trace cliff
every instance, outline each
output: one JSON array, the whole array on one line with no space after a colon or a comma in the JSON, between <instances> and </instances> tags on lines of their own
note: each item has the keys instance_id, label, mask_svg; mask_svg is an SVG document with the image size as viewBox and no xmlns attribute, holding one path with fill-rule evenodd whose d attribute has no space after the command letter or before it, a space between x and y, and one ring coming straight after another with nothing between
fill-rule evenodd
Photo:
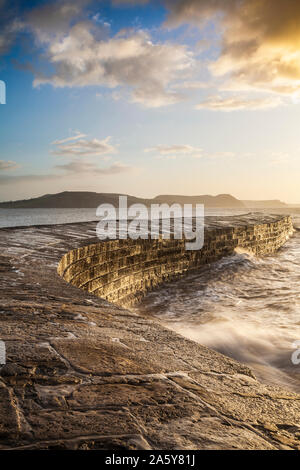
<instances>
[{"instance_id":1,"label":"cliff","mask_svg":"<svg viewBox=\"0 0 300 470\"><path fill-rule=\"evenodd\" d=\"M50 194L35 198L24 200L4 202L0 203L0 208L97 208L100 204L107 203L112 204L117 208L120 194L112 193L105 193L66 191L58 194ZM234 208L244 208L243 203L232 196L228 195L208 196L179 196L173 195L163 196L159 196L153 199L140 198L128 195L128 206L139 202L148 206L152 203L160 204L164 202L171 204L175 202L182 204L186 203L193 204L203 204L207 207Z\"/></svg>"},{"instance_id":2,"label":"cliff","mask_svg":"<svg viewBox=\"0 0 300 470\"><path fill-rule=\"evenodd\" d=\"M168 257L180 272L213 260L213 250L217 257L230 253L238 245L260 254L272 252L280 247L293 230L290 218L270 217L262 219L255 216L251 221L233 218L211 219L207 227L210 239L206 258L187 258L184 265L179 264L183 258L181 246L145 245L149 251L150 271L146 272L146 253L141 244L122 246L117 242L98 243L95 239L95 223L2 229L0 240L1 249L0 266L2 275L0 337L6 343L7 363L0 370L0 449L243 449L299 449L300 395L259 383L249 368L233 360L182 337L148 317L140 316L121 306L127 300L125 295L116 295L114 304L74 286L62 279L57 270L71 281L83 273L85 281L92 282L99 265L114 262L115 281L121 276L121 258L130 261L124 265L131 280L123 287L135 298L141 292L137 279L140 266L144 282L152 280L156 269L159 282L164 280L162 271L171 274ZM156 248L163 251L165 258L160 256L162 272L154 256ZM109 279L107 297L115 292ZM98 278L99 289L106 284Z\"/></svg>"},{"instance_id":3,"label":"cliff","mask_svg":"<svg viewBox=\"0 0 300 470\"><path fill-rule=\"evenodd\" d=\"M72 191L63 191L65 192L54 194L49 194L39 197L26 200L12 201L4 202L0 203L0 208L39 208L43 209L50 208L96 208L101 204L105 203L112 204L116 207L118 207L119 201L119 194L111 193L80 192ZM141 203L148 205L148 200L131 196L128 196L128 204Z\"/></svg>"},{"instance_id":4,"label":"cliff","mask_svg":"<svg viewBox=\"0 0 300 470\"><path fill-rule=\"evenodd\" d=\"M175 203L184 204L204 204L208 208L238 208L242 209L246 207L243 202L228 194L221 194L216 196L206 195L191 196L177 195L160 195L153 199L153 203L166 203L171 204Z\"/></svg>"}]
</instances>

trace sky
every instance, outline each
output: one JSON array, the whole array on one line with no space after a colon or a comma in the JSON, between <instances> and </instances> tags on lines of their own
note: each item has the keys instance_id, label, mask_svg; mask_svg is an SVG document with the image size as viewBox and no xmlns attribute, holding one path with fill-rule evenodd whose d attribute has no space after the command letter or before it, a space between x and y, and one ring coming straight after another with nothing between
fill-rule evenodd
<instances>
[{"instance_id":1,"label":"sky","mask_svg":"<svg viewBox=\"0 0 300 470\"><path fill-rule=\"evenodd\" d=\"M80 0L34 1L0 0L0 83L6 87L5 104L0 104L0 201L23 199L63 191L87 191L124 193L144 197L153 197L160 194L183 194L188 195L229 193L240 199L279 199L291 203L300 203L300 2L293 0L106 0L98 1ZM0 86L0 102L4 100L3 86Z\"/></svg>"}]
</instances>

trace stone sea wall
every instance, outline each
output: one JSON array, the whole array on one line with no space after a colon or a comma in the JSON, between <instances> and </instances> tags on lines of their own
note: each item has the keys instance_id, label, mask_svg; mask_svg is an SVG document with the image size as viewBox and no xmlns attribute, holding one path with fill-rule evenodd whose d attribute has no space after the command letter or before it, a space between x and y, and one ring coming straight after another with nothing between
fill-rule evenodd
<instances>
[{"instance_id":1,"label":"stone sea wall","mask_svg":"<svg viewBox=\"0 0 300 470\"><path fill-rule=\"evenodd\" d=\"M92 244L71 250L62 257L58 267L58 273L68 282L73 285L119 305L128 307L137 301L148 291L162 283L173 279L186 272L198 268L202 265L213 262L231 254L238 248L257 255L263 255L272 253L279 249L293 232L291 216L275 218L257 223L250 221L247 225L235 224L231 226L216 226L208 223L205 229L205 240L203 248L197 251L186 251L185 246L185 240L164 239L152 240L116 240Z\"/></svg>"}]
</instances>

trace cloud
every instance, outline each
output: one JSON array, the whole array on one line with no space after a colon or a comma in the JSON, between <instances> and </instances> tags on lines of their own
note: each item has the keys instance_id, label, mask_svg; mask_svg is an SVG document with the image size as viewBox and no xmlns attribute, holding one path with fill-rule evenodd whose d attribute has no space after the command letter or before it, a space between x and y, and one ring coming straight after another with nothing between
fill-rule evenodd
<instances>
[{"instance_id":1,"label":"cloud","mask_svg":"<svg viewBox=\"0 0 300 470\"><path fill-rule=\"evenodd\" d=\"M112 4L116 6L123 5L133 5L131 6L139 5L143 5L147 4L149 0L112 0Z\"/></svg>"},{"instance_id":2,"label":"cloud","mask_svg":"<svg viewBox=\"0 0 300 470\"><path fill-rule=\"evenodd\" d=\"M222 152L208 153L204 154L205 159L206 158L213 159L228 159L236 157L236 155L234 152L228 151L224 151Z\"/></svg>"},{"instance_id":3,"label":"cloud","mask_svg":"<svg viewBox=\"0 0 300 470\"><path fill-rule=\"evenodd\" d=\"M91 0L60 0L58 1L45 3L45 4L32 9L25 14L24 22L24 26L30 29L35 35L38 41L47 43L48 42L55 38L62 37L69 28L69 25L76 20L84 19L83 12L84 8Z\"/></svg>"},{"instance_id":4,"label":"cloud","mask_svg":"<svg viewBox=\"0 0 300 470\"><path fill-rule=\"evenodd\" d=\"M117 152L116 148L110 144L111 137L109 136L103 140L95 139L88 140L83 138L87 136L84 134L78 133L74 136L60 140L53 141L55 142L51 143L57 147L51 152L53 155L62 156L78 157L95 156L112 154Z\"/></svg>"},{"instance_id":5,"label":"cloud","mask_svg":"<svg viewBox=\"0 0 300 470\"><path fill-rule=\"evenodd\" d=\"M184 99L184 95L171 89L172 84L180 78L186 76L194 63L192 55L184 45L169 43L153 43L148 35L144 32L128 32L123 36L119 34L109 38L99 37L100 28L89 21L80 21L65 30L65 34L50 35L46 34L40 35L36 25L34 30L37 34L37 39L43 42L46 47L46 56L54 69L53 73L35 72L34 86L50 84L56 87L81 87L93 85L104 86L109 88L126 87L131 91L131 100L149 107L157 107L175 103Z\"/></svg>"},{"instance_id":6,"label":"cloud","mask_svg":"<svg viewBox=\"0 0 300 470\"><path fill-rule=\"evenodd\" d=\"M4 33L0 32L0 54L2 48L8 49L15 38L15 31L11 39L8 28L33 33L36 47L40 54L39 68L30 64L22 64L22 68L29 70L34 74L34 86L38 87L47 84L57 87L76 87L97 86L115 89L124 96L120 88L124 88L130 101L153 108L175 104L186 99L186 94L172 86L188 78L195 62L192 54L183 44L154 42L145 31L122 30L109 38L109 25L101 19L99 12L91 17L86 7L92 2L88 0L59 0L45 3L34 8L27 7L15 22L3 22ZM144 1L121 1L114 1L115 5L129 5L148 3ZM0 0L0 9L2 5L5 0Z\"/></svg>"},{"instance_id":7,"label":"cloud","mask_svg":"<svg viewBox=\"0 0 300 470\"><path fill-rule=\"evenodd\" d=\"M136 169L119 162L116 162L105 168L101 168L91 163L76 161L63 165L56 165L55 169L60 171L57 173L20 175L16 176L12 175L0 175L0 183L4 185L13 184L40 182L50 182L62 179L67 182L68 179L80 176L84 174L87 176L111 176L133 171Z\"/></svg>"},{"instance_id":8,"label":"cloud","mask_svg":"<svg viewBox=\"0 0 300 470\"><path fill-rule=\"evenodd\" d=\"M270 160L269 163L274 166L276 166L282 164L287 165L289 161L292 158L290 154L286 152L272 152L270 156Z\"/></svg>"},{"instance_id":9,"label":"cloud","mask_svg":"<svg viewBox=\"0 0 300 470\"><path fill-rule=\"evenodd\" d=\"M75 174L90 173L97 175L113 175L127 172L132 170L132 167L126 165L119 162L114 163L108 167L104 168L101 168L92 163L79 161L78 160L62 165L56 165L56 169L65 171L71 174Z\"/></svg>"},{"instance_id":10,"label":"cloud","mask_svg":"<svg viewBox=\"0 0 300 470\"><path fill-rule=\"evenodd\" d=\"M189 155L195 157L197 153L197 157L198 156L202 153L202 149L188 145L157 145L157 146L149 148L147 148L143 151L148 152L155 152L161 155L161 156L176 155Z\"/></svg>"},{"instance_id":11,"label":"cloud","mask_svg":"<svg viewBox=\"0 0 300 470\"><path fill-rule=\"evenodd\" d=\"M207 81L201 81L198 80L194 81L185 81L177 84L179 85L176 85L182 89L193 90L204 89L210 87L211 87L212 83Z\"/></svg>"},{"instance_id":12,"label":"cloud","mask_svg":"<svg viewBox=\"0 0 300 470\"><path fill-rule=\"evenodd\" d=\"M211 153L203 150L203 149L189 145L157 145L157 146L145 149L144 152L148 153L152 152L156 152L159 156L158 158L175 159L178 157L183 157L187 156L192 158L219 159L228 159L236 156L235 152L227 151Z\"/></svg>"},{"instance_id":13,"label":"cloud","mask_svg":"<svg viewBox=\"0 0 300 470\"><path fill-rule=\"evenodd\" d=\"M20 165L13 161L8 161L0 160L0 171L9 171L17 169L21 166Z\"/></svg>"},{"instance_id":14,"label":"cloud","mask_svg":"<svg viewBox=\"0 0 300 470\"><path fill-rule=\"evenodd\" d=\"M64 139L52 141L52 145L59 145L63 144L67 142L74 141L78 139L81 139L87 136L85 135L87 134L83 134L77 131L75 135Z\"/></svg>"},{"instance_id":15,"label":"cloud","mask_svg":"<svg viewBox=\"0 0 300 470\"><path fill-rule=\"evenodd\" d=\"M282 100L278 97L260 98L252 98L240 96L223 97L219 96L209 96L209 97L194 107L197 109L206 109L216 111L222 111L226 112L244 110L257 110L277 107L278 106L284 104Z\"/></svg>"},{"instance_id":16,"label":"cloud","mask_svg":"<svg viewBox=\"0 0 300 470\"><path fill-rule=\"evenodd\" d=\"M21 28L21 24L18 18L18 6L15 2L11 2L7 0L0 0L0 56L5 54L9 51L15 40L17 34Z\"/></svg>"},{"instance_id":17,"label":"cloud","mask_svg":"<svg viewBox=\"0 0 300 470\"><path fill-rule=\"evenodd\" d=\"M15 42L18 33L26 31L32 31L39 42L45 42L58 35L62 35L70 23L83 17L84 8L91 0L62 0L49 2L44 5L29 9L32 6L18 0L0 0L0 55L7 53Z\"/></svg>"},{"instance_id":18,"label":"cloud","mask_svg":"<svg viewBox=\"0 0 300 470\"><path fill-rule=\"evenodd\" d=\"M34 74L34 87L50 84L55 87L75 87L98 86L116 90L119 96L127 96L133 102L153 108L174 104L187 99L186 93L214 84L219 92L224 91L255 93L263 91L266 95L271 93L294 98L300 91L300 2L291 0L161 0L168 12L166 26L175 27L183 24L194 25L204 30L210 24L209 42L214 41L214 56L209 63L210 79L199 81L196 71L196 64L206 67L206 62L196 61L197 52L193 53L184 45L173 42L153 42L147 32L130 30L122 31L110 36L109 24L102 18L101 13L93 11L95 4L89 0L70 0L50 1L36 7L25 6L21 15L18 1L0 0L0 54L7 53L19 31L31 32L41 55L47 62L41 70L30 69ZM258 99L254 96L244 96L238 99L234 95L211 109L233 110L238 109L263 109L282 104L279 100ZM147 0L111 0L114 6L146 5ZM212 22L215 26L214 34L211 26ZM206 104L210 106L209 97Z\"/></svg>"},{"instance_id":19,"label":"cloud","mask_svg":"<svg viewBox=\"0 0 300 470\"><path fill-rule=\"evenodd\" d=\"M182 24L192 24L197 25L201 28L206 25L208 21L214 21L221 33L221 50L219 58L212 62L210 69L215 76L224 77L230 77L230 81L236 90L249 89L258 90L285 95L290 95L300 89L300 2L293 0L180 0L174 1L166 0L165 4L169 10L168 25L175 26Z\"/></svg>"},{"instance_id":20,"label":"cloud","mask_svg":"<svg viewBox=\"0 0 300 470\"><path fill-rule=\"evenodd\" d=\"M30 174L28 175L0 175L0 181L1 185L20 184L24 183L41 182L48 182L55 181L58 179L63 177L62 175L50 174Z\"/></svg>"}]
</instances>

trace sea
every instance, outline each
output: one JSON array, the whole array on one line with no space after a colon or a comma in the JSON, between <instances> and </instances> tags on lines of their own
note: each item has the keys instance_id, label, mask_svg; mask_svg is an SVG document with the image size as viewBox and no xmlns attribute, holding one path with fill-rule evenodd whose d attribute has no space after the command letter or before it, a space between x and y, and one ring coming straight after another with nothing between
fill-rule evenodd
<instances>
[{"instance_id":1,"label":"sea","mask_svg":"<svg viewBox=\"0 0 300 470\"><path fill-rule=\"evenodd\" d=\"M134 309L142 314L157 317L163 324L188 338L248 365L258 379L268 384L278 385L293 391L300 392L300 208L286 208L261 211L266 213L291 214L293 218L295 233L276 254L262 257L237 252L219 261L206 266L173 282L164 285L147 294L144 298ZM98 221L94 209L0 209L0 227L11 227L91 221ZM248 210L207 210L205 215L242 215Z\"/></svg>"}]
</instances>

